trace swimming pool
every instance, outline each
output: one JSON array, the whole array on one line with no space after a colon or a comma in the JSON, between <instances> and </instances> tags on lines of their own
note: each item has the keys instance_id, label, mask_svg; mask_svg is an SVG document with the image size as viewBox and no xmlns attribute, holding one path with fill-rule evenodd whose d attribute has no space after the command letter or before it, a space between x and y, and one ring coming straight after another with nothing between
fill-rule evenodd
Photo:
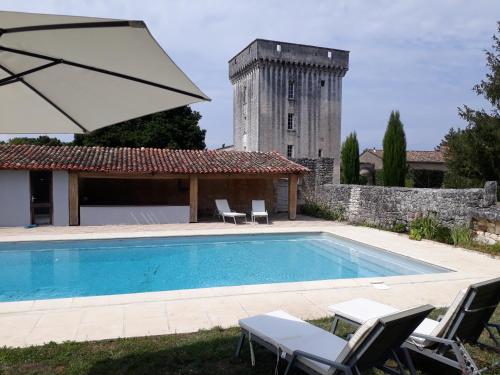
<instances>
[{"instance_id":1,"label":"swimming pool","mask_svg":"<svg viewBox=\"0 0 500 375\"><path fill-rule=\"evenodd\" d=\"M105 295L240 285L319 280L436 273L448 271L442 268L392 253L323 233L296 233L287 234L232 235L96 240L52 241L0 243L0 301L11 301Z\"/></svg>"}]
</instances>

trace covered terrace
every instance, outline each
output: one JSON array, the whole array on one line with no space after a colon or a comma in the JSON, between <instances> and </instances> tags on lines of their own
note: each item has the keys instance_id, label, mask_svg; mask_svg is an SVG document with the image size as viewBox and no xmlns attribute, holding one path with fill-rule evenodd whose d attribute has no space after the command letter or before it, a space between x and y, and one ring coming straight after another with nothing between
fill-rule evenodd
<instances>
[{"instance_id":1,"label":"covered terrace","mask_svg":"<svg viewBox=\"0 0 500 375\"><path fill-rule=\"evenodd\" d=\"M214 199L227 198L232 209L249 213L252 199L264 199L269 212L275 212L278 181L288 180L288 217L292 220L296 218L297 204L297 183L300 176L308 172L307 168L295 163L276 153L224 151L176 150L161 149L14 145L0 145L0 181L8 188L0 192L0 204L12 199L23 200L15 208L28 211L30 223L36 223L39 206L44 205L44 224L68 225L151 224L197 222L199 216L213 216L215 208ZM7 203L0 215L11 215ZM23 197L18 195L20 191L29 191L29 196ZM47 202L40 202L39 196L44 198ZM48 190L40 193L39 189Z\"/></svg>"}]
</instances>

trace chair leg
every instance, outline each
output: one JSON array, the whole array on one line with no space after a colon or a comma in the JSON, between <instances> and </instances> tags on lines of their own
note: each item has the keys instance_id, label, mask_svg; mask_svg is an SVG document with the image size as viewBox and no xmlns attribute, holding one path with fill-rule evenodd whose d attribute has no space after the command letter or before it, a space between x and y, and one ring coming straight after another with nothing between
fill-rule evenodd
<instances>
[{"instance_id":1,"label":"chair leg","mask_svg":"<svg viewBox=\"0 0 500 375\"><path fill-rule=\"evenodd\" d=\"M398 355L395 350L392 350L392 353L395 361L396 361L398 369L400 374L404 374L404 367Z\"/></svg>"},{"instance_id":2,"label":"chair leg","mask_svg":"<svg viewBox=\"0 0 500 375\"><path fill-rule=\"evenodd\" d=\"M234 223L236 226L237 222L236 224L236 218L237 217L233 216Z\"/></svg>"},{"instance_id":3,"label":"chair leg","mask_svg":"<svg viewBox=\"0 0 500 375\"><path fill-rule=\"evenodd\" d=\"M239 357L240 355L241 350L245 337L246 336L244 332L242 332L238 341L236 350L235 355L235 357Z\"/></svg>"},{"instance_id":4,"label":"chair leg","mask_svg":"<svg viewBox=\"0 0 500 375\"><path fill-rule=\"evenodd\" d=\"M405 360L407 366L409 370L411 375L416 375L416 370L414 364L408 349L406 348L402 348L402 350Z\"/></svg>"},{"instance_id":5,"label":"chair leg","mask_svg":"<svg viewBox=\"0 0 500 375\"><path fill-rule=\"evenodd\" d=\"M266 218L267 224L269 224L269 219L267 215Z\"/></svg>"},{"instance_id":6,"label":"chair leg","mask_svg":"<svg viewBox=\"0 0 500 375\"><path fill-rule=\"evenodd\" d=\"M289 375L291 370L292 370L296 358L297 357L293 356L288 363L288 364L285 370L284 375ZM279 361L279 356L278 359Z\"/></svg>"},{"instance_id":7,"label":"chair leg","mask_svg":"<svg viewBox=\"0 0 500 375\"><path fill-rule=\"evenodd\" d=\"M338 318L334 317L332 324L332 326L330 332L333 334L335 334L338 324L339 321Z\"/></svg>"}]
</instances>

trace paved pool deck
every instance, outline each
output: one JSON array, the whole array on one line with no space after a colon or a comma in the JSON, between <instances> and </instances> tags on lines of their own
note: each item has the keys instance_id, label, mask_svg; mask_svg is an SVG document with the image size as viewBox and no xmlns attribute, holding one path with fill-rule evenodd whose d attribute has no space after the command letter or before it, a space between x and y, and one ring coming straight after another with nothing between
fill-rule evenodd
<instances>
[{"instance_id":1,"label":"paved pool deck","mask_svg":"<svg viewBox=\"0 0 500 375\"><path fill-rule=\"evenodd\" d=\"M271 225L250 223L238 225L209 222L205 223L138 226L76 227L0 228L0 242L139 237L252 233L314 232L322 231L378 247L453 270L453 272L424 275L366 278L224 287L173 291L0 303L0 346L22 347L50 342L79 341L192 332L217 326L227 327L237 325L238 319L281 308L305 320L328 316L327 305L359 297L371 298L403 309L427 303L438 307L447 306L453 299L458 291L472 283L500 276L500 258L429 241L412 241L405 235L373 229L323 221L299 216L296 221L276 220Z\"/></svg>"}]
</instances>

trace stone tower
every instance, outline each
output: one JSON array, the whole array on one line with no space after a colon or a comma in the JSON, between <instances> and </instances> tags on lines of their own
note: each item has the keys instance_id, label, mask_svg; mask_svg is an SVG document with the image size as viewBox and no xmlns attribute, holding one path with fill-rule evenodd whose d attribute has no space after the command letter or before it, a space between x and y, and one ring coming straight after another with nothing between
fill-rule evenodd
<instances>
[{"instance_id":1,"label":"stone tower","mask_svg":"<svg viewBox=\"0 0 500 375\"><path fill-rule=\"evenodd\" d=\"M349 51L257 39L229 61L229 77L233 86L233 106L234 146L236 150L259 151L277 151L290 158L334 158L334 181L339 182L342 80L348 69Z\"/></svg>"}]
</instances>

